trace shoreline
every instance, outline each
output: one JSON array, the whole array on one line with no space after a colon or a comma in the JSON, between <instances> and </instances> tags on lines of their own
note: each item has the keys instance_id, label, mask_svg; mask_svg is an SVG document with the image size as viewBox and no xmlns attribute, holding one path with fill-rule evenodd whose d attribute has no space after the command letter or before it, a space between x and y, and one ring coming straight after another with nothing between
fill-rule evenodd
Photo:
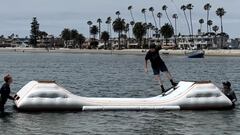
<instances>
[{"instance_id":1,"label":"shoreline","mask_svg":"<svg viewBox=\"0 0 240 135\"><path fill-rule=\"evenodd\" d=\"M81 53L100 54L107 54L132 55L130 54L137 55L144 55L146 54L146 50L138 49L133 49L115 50L106 50L88 49L76 49L60 48L53 50L48 50L44 48L0 48L0 53L14 52L18 52L37 53ZM231 56L240 57L240 49L232 50L219 49L217 50L204 50L205 52L205 56ZM167 55L172 55L185 56L185 52L186 53L190 52L190 50L160 50L160 54Z\"/></svg>"}]
</instances>

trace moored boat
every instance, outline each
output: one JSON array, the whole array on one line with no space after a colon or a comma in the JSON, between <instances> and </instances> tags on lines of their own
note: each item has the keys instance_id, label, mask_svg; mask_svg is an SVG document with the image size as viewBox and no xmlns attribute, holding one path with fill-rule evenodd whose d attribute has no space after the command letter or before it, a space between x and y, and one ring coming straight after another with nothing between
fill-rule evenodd
<instances>
[{"instance_id":1,"label":"moored boat","mask_svg":"<svg viewBox=\"0 0 240 135\"><path fill-rule=\"evenodd\" d=\"M185 54L189 57L187 58L204 58L205 52L201 50L195 50L197 51L192 51L192 52Z\"/></svg>"}]
</instances>

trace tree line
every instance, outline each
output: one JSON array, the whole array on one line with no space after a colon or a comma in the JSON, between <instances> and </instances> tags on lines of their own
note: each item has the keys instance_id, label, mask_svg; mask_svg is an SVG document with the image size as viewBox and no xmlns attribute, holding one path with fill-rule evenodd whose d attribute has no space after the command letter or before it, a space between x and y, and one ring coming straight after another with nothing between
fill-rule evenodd
<instances>
[{"instance_id":1,"label":"tree line","mask_svg":"<svg viewBox=\"0 0 240 135\"><path fill-rule=\"evenodd\" d=\"M162 21L163 13L159 12L155 14L155 11L153 7L147 8L149 9L144 8L140 11L143 15L143 21L136 22L134 15L133 6L131 5L126 9L130 12L131 21L127 22L121 15L120 11L115 12L116 17L113 21L111 17L108 17L105 22L108 29L102 32L102 24L103 22L101 18L96 19L96 25L91 21L87 21L87 25L89 26L89 35L88 39L90 40L91 46L96 47L99 39L100 40L104 41L104 49L109 48L108 42L112 37L112 29L118 36L118 49L121 49L120 41L122 37L127 38L125 39L130 40L134 37L137 41L140 49L146 47L146 40L151 39L153 35L158 38L162 36L166 39L166 43L170 37L178 35L177 26L178 14L174 13L172 16L174 23L171 21L167 5L163 5L161 9L164 13L168 21L162 25ZM180 8L183 12L186 23L190 37L194 35L193 21L192 13L194 8L194 4L188 3L190 4L182 5ZM61 38L65 41L71 40L78 44L82 44L87 39L75 29L69 30L71 29L64 29L61 33ZM212 33L212 29L215 33L219 30L219 26L215 25L212 28L213 22L209 16L210 11L212 7L210 3L208 3L203 6L203 10L206 11L206 23L207 29L205 34ZM31 43L35 46L37 37L40 37L39 25L35 17L33 19L30 38ZM222 19L226 12L223 8L217 8L215 14L220 17L221 30L220 35L224 35L223 28L223 23ZM205 22L203 18L200 18L199 21L200 26L199 31L202 32L202 27ZM148 22L147 13L149 11L152 17L154 22L152 24L149 20ZM188 12L189 15L187 15L187 10ZM97 41L97 36L99 37ZM132 31L132 37L131 33Z\"/></svg>"}]
</instances>

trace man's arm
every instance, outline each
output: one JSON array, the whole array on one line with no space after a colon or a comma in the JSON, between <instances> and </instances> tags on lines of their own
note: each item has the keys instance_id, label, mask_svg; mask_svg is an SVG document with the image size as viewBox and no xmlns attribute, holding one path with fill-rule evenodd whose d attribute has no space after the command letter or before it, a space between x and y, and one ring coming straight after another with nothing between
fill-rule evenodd
<instances>
[{"instance_id":1,"label":"man's arm","mask_svg":"<svg viewBox=\"0 0 240 135\"><path fill-rule=\"evenodd\" d=\"M145 60L144 66L144 70L146 74L148 71L148 65L147 67L148 63L148 60Z\"/></svg>"},{"instance_id":2,"label":"man's arm","mask_svg":"<svg viewBox=\"0 0 240 135\"><path fill-rule=\"evenodd\" d=\"M6 95L8 99L13 100L15 99L10 95L11 92L10 87L6 87L6 91L8 91L8 94L7 92L8 95Z\"/></svg>"},{"instance_id":3,"label":"man's arm","mask_svg":"<svg viewBox=\"0 0 240 135\"><path fill-rule=\"evenodd\" d=\"M14 100L14 98L13 97L9 95L8 97L10 100Z\"/></svg>"},{"instance_id":4,"label":"man's arm","mask_svg":"<svg viewBox=\"0 0 240 135\"><path fill-rule=\"evenodd\" d=\"M232 102L236 102L237 100L237 98L234 91L233 90L232 95L233 99Z\"/></svg>"}]
</instances>

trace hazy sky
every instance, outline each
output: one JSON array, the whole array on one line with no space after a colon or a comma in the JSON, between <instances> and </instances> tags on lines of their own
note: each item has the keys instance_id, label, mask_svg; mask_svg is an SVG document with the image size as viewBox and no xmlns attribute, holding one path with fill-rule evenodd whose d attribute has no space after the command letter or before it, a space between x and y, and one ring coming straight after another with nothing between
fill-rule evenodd
<instances>
[{"instance_id":1,"label":"hazy sky","mask_svg":"<svg viewBox=\"0 0 240 135\"><path fill-rule=\"evenodd\" d=\"M240 0L0 0L0 34L9 35L12 33L16 33L20 36L29 36L30 26L31 20L33 16L37 17L40 24L40 29L45 31L56 36L59 35L63 28L73 28L78 30L86 36L88 35L88 27L86 23L89 19L95 23L98 17L102 18L104 23L108 16L115 18L115 11L120 10L122 17L126 18L127 21L131 21L129 12L126 8L130 5L134 6L133 7L133 13L136 21L143 21L143 16L140 12L142 8L148 8L151 6L153 6L155 10L155 14L159 11L163 13L161 9L162 5L166 4L168 7L168 12L171 17L173 13L177 13L179 17L178 22L178 31L184 34L187 34L187 29L183 14L179 7L183 4L191 3L194 5L193 14L193 21L195 33L199 27L198 19L204 18L206 22L206 13L203 9L203 5L209 1L212 5L210 16L211 20L213 20L214 25L220 25L220 20L215 14L216 8L220 7L224 7L227 12L223 19L224 26L224 30L229 33L231 37L240 37ZM149 11L147 15L148 21L154 22ZM162 22L167 22L165 14L164 13ZM202 27L206 30L206 24ZM105 22L103 25L103 29L105 29Z\"/></svg>"}]
</instances>

